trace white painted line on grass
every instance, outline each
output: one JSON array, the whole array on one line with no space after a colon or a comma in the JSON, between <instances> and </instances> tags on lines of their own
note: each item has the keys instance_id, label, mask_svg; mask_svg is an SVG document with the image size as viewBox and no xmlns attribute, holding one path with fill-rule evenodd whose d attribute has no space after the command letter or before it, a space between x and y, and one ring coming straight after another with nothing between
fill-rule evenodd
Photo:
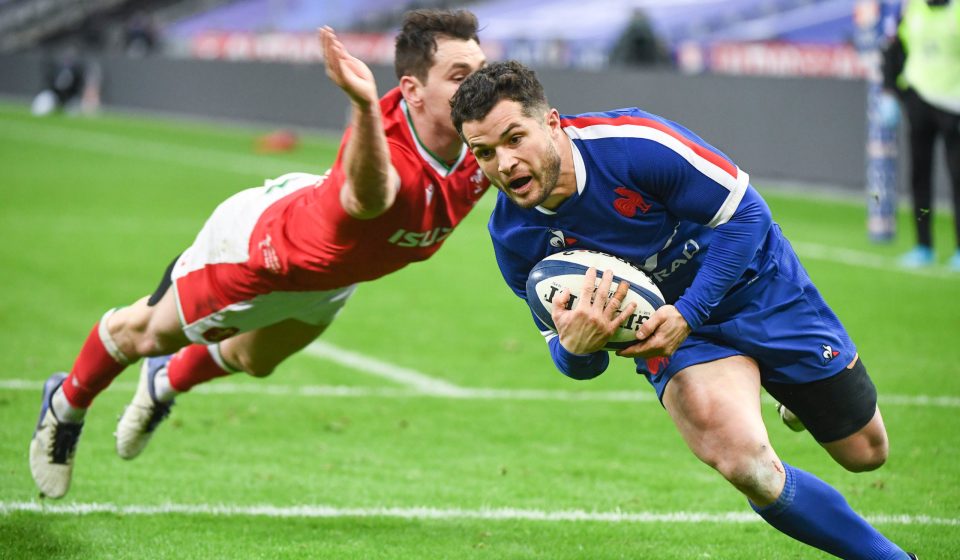
<instances>
[{"instance_id":1,"label":"white painted line on grass","mask_svg":"<svg viewBox=\"0 0 960 560\"><path fill-rule=\"evenodd\" d=\"M471 510L456 508L404 507L349 508L319 505L278 506L268 505L233 506L224 504L190 504L120 505L105 503L48 504L36 502L0 502L0 514L7 515L18 512L39 513L49 515L83 515L105 513L116 515L147 516L176 514L185 515L204 515L224 517L323 518L396 518L414 520L483 520L506 521L580 522L629 523L707 523L734 524L763 522L759 516L751 512L631 512L615 511L605 512L578 510L551 511L510 508L486 508ZM905 515L866 516L870 522L882 525L929 525L960 526L960 519Z\"/></svg>"},{"instance_id":2,"label":"white painted line on grass","mask_svg":"<svg viewBox=\"0 0 960 560\"><path fill-rule=\"evenodd\" d=\"M896 258L882 256L872 253L839 247L822 245L814 243L790 241L799 257L838 263L849 266L929 277L960 280L960 274L940 267L934 267L910 269L899 266Z\"/></svg>"},{"instance_id":3,"label":"white painted line on grass","mask_svg":"<svg viewBox=\"0 0 960 560\"><path fill-rule=\"evenodd\" d=\"M304 352L312 356L332 361L339 364L364 373L375 375L418 390L425 393L452 396L461 391L459 387L442 380L411 369L381 361L366 355L346 350L325 342L317 340L305 348Z\"/></svg>"},{"instance_id":4,"label":"white painted line on grass","mask_svg":"<svg viewBox=\"0 0 960 560\"><path fill-rule=\"evenodd\" d=\"M314 385L295 386L260 383L241 384L215 381L193 388L190 393L229 395L263 395L289 397L372 398L433 398L475 400L560 401L567 402L655 402L656 398L652 390L646 391L576 391L533 389L461 388L449 392L425 391L413 388L393 388ZM886 406L960 408L960 397L945 396L880 394L880 404ZM43 381L20 379L0 380L0 390L36 392L39 396ZM136 383L120 383L111 384L111 390L132 393L136 388ZM774 402L767 396L763 397L764 402Z\"/></svg>"}]
</instances>

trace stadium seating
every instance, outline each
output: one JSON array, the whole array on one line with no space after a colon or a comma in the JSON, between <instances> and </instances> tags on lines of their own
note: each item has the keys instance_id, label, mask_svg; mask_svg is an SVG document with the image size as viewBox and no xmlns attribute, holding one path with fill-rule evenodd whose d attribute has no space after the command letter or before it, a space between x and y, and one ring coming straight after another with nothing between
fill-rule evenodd
<instances>
[{"instance_id":1,"label":"stadium seating","mask_svg":"<svg viewBox=\"0 0 960 560\"><path fill-rule=\"evenodd\" d=\"M393 0L336 0L321 2L305 0L239 0L190 17L170 25L165 31L166 35L173 37L187 37L205 31L266 32L286 32L311 31L324 24L340 29L346 29L361 23L373 15L395 10L397 3Z\"/></svg>"},{"instance_id":2,"label":"stadium seating","mask_svg":"<svg viewBox=\"0 0 960 560\"><path fill-rule=\"evenodd\" d=\"M852 14L856 0L688 0L681 3L674 0L592 0L587 10L582 0L530 0L522 3L511 0L486 0L463 5L475 13L483 24L481 38L506 43L508 52L519 42L528 48L562 41L567 48L608 49L627 25L634 9L641 9L647 14L655 31L669 45L674 46L689 40L700 42L781 40L826 43L844 43L852 36ZM342 30L361 27L374 20L384 20L384 14L399 16L405 7L392 0L338 0L322 2L303 0L239 0L170 24L165 31L168 36L185 38L204 31L262 32L287 32L310 31L322 25L330 25Z\"/></svg>"}]
</instances>

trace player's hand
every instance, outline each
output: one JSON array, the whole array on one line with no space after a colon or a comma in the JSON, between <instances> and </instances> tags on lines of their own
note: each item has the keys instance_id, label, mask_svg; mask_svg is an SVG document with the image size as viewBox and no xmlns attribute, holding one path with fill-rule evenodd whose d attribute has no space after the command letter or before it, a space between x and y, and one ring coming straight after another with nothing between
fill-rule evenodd
<instances>
[{"instance_id":1,"label":"player's hand","mask_svg":"<svg viewBox=\"0 0 960 560\"><path fill-rule=\"evenodd\" d=\"M617 356L636 358L666 357L672 355L688 336L691 330L685 319L673 305L664 305L657 309L652 316L639 327L637 334L638 343L616 352Z\"/></svg>"},{"instance_id":2,"label":"player's hand","mask_svg":"<svg viewBox=\"0 0 960 560\"><path fill-rule=\"evenodd\" d=\"M597 287L597 270L591 267L586 274L579 301L571 311L566 309L571 297L569 290L565 289L554 299L552 311L552 318L560 338L560 342L567 351L577 354L589 354L602 349L609 339L634 311L637 305L631 302L621 312L619 309L629 289L629 284L625 281L619 283L615 293L609 295L613 274L610 270L605 271Z\"/></svg>"},{"instance_id":3,"label":"player's hand","mask_svg":"<svg viewBox=\"0 0 960 560\"><path fill-rule=\"evenodd\" d=\"M318 30L319 36L322 43L327 76L347 94L353 104L359 108L366 109L377 103L379 98L374 77L368 66L358 59L351 55L337 37L333 29L328 26L324 26Z\"/></svg>"}]
</instances>

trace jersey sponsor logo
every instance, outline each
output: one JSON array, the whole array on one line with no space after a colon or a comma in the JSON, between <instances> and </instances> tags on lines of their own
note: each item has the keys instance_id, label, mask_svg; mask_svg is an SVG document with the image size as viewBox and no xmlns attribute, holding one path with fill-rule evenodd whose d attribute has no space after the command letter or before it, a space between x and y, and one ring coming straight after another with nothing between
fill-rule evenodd
<instances>
[{"instance_id":1,"label":"jersey sponsor logo","mask_svg":"<svg viewBox=\"0 0 960 560\"><path fill-rule=\"evenodd\" d=\"M683 266L690 262L693 258L700 250L699 244L694 239L688 239L684 245L682 256L675 259L668 265L661 269L649 272L650 276L657 282L661 282ZM648 263L651 261L648 258Z\"/></svg>"},{"instance_id":2,"label":"jersey sponsor logo","mask_svg":"<svg viewBox=\"0 0 960 560\"><path fill-rule=\"evenodd\" d=\"M577 243L577 239L565 236L562 231L554 229L549 229L550 235L549 243L551 247L558 248L564 248L570 245L573 245Z\"/></svg>"},{"instance_id":3,"label":"jersey sponsor logo","mask_svg":"<svg viewBox=\"0 0 960 560\"><path fill-rule=\"evenodd\" d=\"M840 354L840 352L835 350L829 345L823 344L821 347L821 357L825 365L830 362Z\"/></svg>"},{"instance_id":4,"label":"jersey sponsor logo","mask_svg":"<svg viewBox=\"0 0 960 560\"><path fill-rule=\"evenodd\" d=\"M220 342L238 333L239 329L235 327L212 327L201 333L204 340L211 342Z\"/></svg>"},{"instance_id":5,"label":"jersey sponsor logo","mask_svg":"<svg viewBox=\"0 0 960 560\"><path fill-rule=\"evenodd\" d=\"M614 207L616 211L625 217L629 218L633 218L638 210L645 214L649 211L651 207L650 203L646 202L641 194L623 187L618 187L613 191L622 197L614 200Z\"/></svg>"},{"instance_id":6,"label":"jersey sponsor logo","mask_svg":"<svg viewBox=\"0 0 960 560\"><path fill-rule=\"evenodd\" d=\"M387 241L399 247L429 247L440 243L449 236L454 229L450 227L438 227L427 231L420 232L408 231L402 228L396 231Z\"/></svg>"}]
</instances>

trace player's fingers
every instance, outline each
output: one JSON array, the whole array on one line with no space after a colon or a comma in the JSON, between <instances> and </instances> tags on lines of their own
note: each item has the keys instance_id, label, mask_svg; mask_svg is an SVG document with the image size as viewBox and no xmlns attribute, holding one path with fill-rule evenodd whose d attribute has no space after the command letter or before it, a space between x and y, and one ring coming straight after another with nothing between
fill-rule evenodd
<instances>
[{"instance_id":1,"label":"player's fingers","mask_svg":"<svg viewBox=\"0 0 960 560\"><path fill-rule=\"evenodd\" d=\"M602 310L606 307L610 292L610 287L612 283L613 272L608 269L603 272L600 283L596 290L595 298L593 303L595 307Z\"/></svg>"},{"instance_id":2,"label":"player's fingers","mask_svg":"<svg viewBox=\"0 0 960 560\"><path fill-rule=\"evenodd\" d=\"M617 304L614 308L614 311L619 310L619 306L624 302L628 292L630 285L628 281L620 279L617 287L612 298L616 300ZM612 307L612 304L607 306Z\"/></svg>"},{"instance_id":3,"label":"player's fingers","mask_svg":"<svg viewBox=\"0 0 960 560\"><path fill-rule=\"evenodd\" d=\"M552 309L554 314L558 313L566 309L570 299L571 294L569 289L565 288L553 299L553 307Z\"/></svg>"},{"instance_id":4,"label":"player's fingers","mask_svg":"<svg viewBox=\"0 0 960 560\"><path fill-rule=\"evenodd\" d=\"M617 326L621 325L633 314L637 307L637 305L635 302L631 302L621 311L616 315L615 322Z\"/></svg>"},{"instance_id":5,"label":"player's fingers","mask_svg":"<svg viewBox=\"0 0 960 560\"><path fill-rule=\"evenodd\" d=\"M596 282L597 272L594 267L590 267L585 274L581 294L581 302L591 302L596 289Z\"/></svg>"},{"instance_id":6,"label":"player's fingers","mask_svg":"<svg viewBox=\"0 0 960 560\"><path fill-rule=\"evenodd\" d=\"M663 316L655 313L652 316L641 324L637 331L637 340L645 340L653 334L663 321Z\"/></svg>"}]
</instances>

